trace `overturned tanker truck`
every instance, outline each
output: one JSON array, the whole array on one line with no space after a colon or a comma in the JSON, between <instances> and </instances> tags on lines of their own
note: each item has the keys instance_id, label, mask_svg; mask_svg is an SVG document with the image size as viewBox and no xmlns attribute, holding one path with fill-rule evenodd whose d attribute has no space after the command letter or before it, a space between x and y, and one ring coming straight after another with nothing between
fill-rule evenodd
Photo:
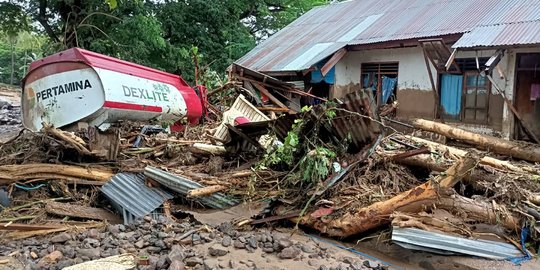
<instances>
[{"instance_id":1,"label":"overturned tanker truck","mask_svg":"<svg viewBox=\"0 0 540 270\"><path fill-rule=\"evenodd\" d=\"M58 128L66 127L81 122L94 126L105 127L120 120L146 121L154 119L172 124L171 131L180 131L188 124L196 125L205 114L206 90L202 85L192 88L179 76L78 48L72 48L31 63L28 73L23 80L22 109L23 125L29 129L37 132L45 125L51 125Z\"/></svg>"}]
</instances>

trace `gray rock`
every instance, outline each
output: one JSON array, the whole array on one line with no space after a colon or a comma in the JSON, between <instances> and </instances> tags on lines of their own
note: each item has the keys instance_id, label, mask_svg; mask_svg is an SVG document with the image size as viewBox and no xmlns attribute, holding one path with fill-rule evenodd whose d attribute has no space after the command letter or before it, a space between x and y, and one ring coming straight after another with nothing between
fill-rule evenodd
<instances>
[{"instance_id":1,"label":"gray rock","mask_svg":"<svg viewBox=\"0 0 540 270\"><path fill-rule=\"evenodd\" d=\"M274 251L275 250L271 247L264 247L263 250L263 252L268 253L273 253Z\"/></svg>"},{"instance_id":2,"label":"gray rock","mask_svg":"<svg viewBox=\"0 0 540 270\"><path fill-rule=\"evenodd\" d=\"M96 259L100 257L101 252L99 248L83 248L78 250L78 255L82 257L87 257L91 259Z\"/></svg>"},{"instance_id":3,"label":"gray rock","mask_svg":"<svg viewBox=\"0 0 540 270\"><path fill-rule=\"evenodd\" d=\"M165 268L165 267L167 264L167 256L160 256L156 264L156 268L160 269Z\"/></svg>"},{"instance_id":4,"label":"gray rock","mask_svg":"<svg viewBox=\"0 0 540 270\"><path fill-rule=\"evenodd\" d=\"M316 260L310 259L312 260L308 260L308 265L315 267L318 263Z\"/></svg>"},{"instance_id":5,"label":"gray rock","mask_svg":"<svg viewBox=\"0 0 540 270\"><path fill-rule=\"evenodd\" d=\"M168 238L169 236L169 234L164 232L158 232L158 238L162 239L164 238Z\"/></svg>"},{"instance_id":6,"label":"gray rock","mask_svg":"<svg viewBox=\"0 0 540 270\"><path fill-rule=\"evenodd\" d=\"M319 270L328 270L330 269L326 266L322 265L319 267Z\"/></svg>"},{"instance_id":7,"label":"gray rock","mask_svg":"<svg viewBox=\"0 0 540 270\"><path fill-rule=\"evenodd\" d=\"M62 233L52 237L50 240L53 243L63 243L67 241L72 239L70 234L63 232L65 233Z\"/></svg>"},{"instance_id":8,"label":"gray rock","mask_svg":"<svg viewBox=\"0 0 540 270\"><path fill-rule=\"evenodd\" d=\"M228 247L231 246L232 242L232 238L230 236L226 235L227 236L224 236L221 242L221 243L224 247Z\"/></svg>"},{"instance_id":9,"label":"gray rock","mask_svg":"<svg viewBox=\"0 0 540 270\"><path fill-rule=\"evenodd\" d=\"M137 242L133 245L137 248L140 249L141 249L145 247L146 246L144 240L141 240Z\"/></svg>"},{"instance_id":10,"label":"gray rock","mask_svg":"<svg viewBox=\"0 0 540 270\"><path fill-rule=\"evenodd\" d=\"M95 248L100 246L100 241L92 238L85 238L83 242L83 248Z\"/></svg>"},{"instance_id":11,"label":"gray rock","mask_svg":"<svg viewBox=\"0 0 540 270\"><path fill-rule=\"evenodd\" d=\"M236 269L236 262L232 260L230 260L229 263L229 267L233 269Z\"/></svg>"},{"instance_id":12,"label":"gray rock","mask_svg":"<svg viewBox=\"0 0 540 270\"><path fill-rule=\"evenodd\" d=\"M250 236L247 240L249 245L253 248L256 249L258 247L258 243L255 237L254 236Z\"/></svg>"},{"instance_id":13,"label":"gray rock","mask_svg":"<svg viewBox=\"0 0 540 270\"><path fill-rule=\"evenodd\" d=\"M59 269L61 269L74 265L74 261L70 259L66 259L68 260L63 260L57 263L56 266Z\"/></svg>"},{"instance_id":14,"label":"gray rock","mask_svg":"<svg viewBox=\"0 0 540 270\"><path fill-rule=\"evenodd\" d=\"M100 238L100 234L98 230L96 229L90 229L88 232L88 237L99 240Z\"/></svg>"},{"instance_id":15,"label":"gray rock","mask_svg":"<svg viewBox=\"0 0 540 270\"><path fill-rule=\"evenodd\" d=\"M107 230L108 231L113 234L116 235L120 233L120 229L119 225L108 225Z\"/></svg>"},{"instance_id":16,"label":"gray rock","mask_svg":"<svg viewBox=\"0 0 540 270\"><path fill-rule=\"evenodd\" d=\"M278 255L279 258L282 259L293 259L300 255L301 251L301 250L295 247L286 247L288 248L284 248Z\"/></svg>"},{"instance_id":17,"label":"gray rock","mask_svg":"<svg viewBox=\"0 0 540 270\"><path fill-rule=\"evenodd\" d=\"M183 249L180 245L175 245L173 246L172 246L171 250L168 255L167 258L168 262L171 263L174 261L182 261L185 257L185 255Z\"/></svg>"},{"instance_id":18,"label":"gray rock","mask_svg":"<svg viewBox=\"0 0 540 270\"><path fill-rule=\"evenodd\" d=\"M207 270L212 270L219 269L217 265L217 261L213 259L205 259L203 263L204 269Z\"/></svg>"},{"instance_id":19,"label":"gray rock","mask_svg":"<svg viewBox=\"0 0 540 270\"><path fill-rule=\"evenodd\" d=\"M281 238L278 242L280 248L287 248L293 245L293 242L290 240L285 238Z\"/></svg>"},{"instance_id":20,"label":"gray rock","mask_svg":"<svg viewBox=\"0 0 540 270\"><path fill-rule=\"evenodd\" d=\"M375 269L379 267L379 264L375 262L369 260L365 260L363 263L364 266L368 268Z\"/></svg>"},{"instance_id":21,"label":"gray rock","mask_svg":"<svg viewBox=\"0 0 540 270\"><path fill-rule=\"evenodd\" d=\"M209 247L208 251L210 256L219 257L224 256L228 254L228 250L225 248L221 246L217 245L212 245L214 246Z\"/></svg>"},{"instance_id":22,"label":"gray rock","mask_svg":"<svg viewBox=\"0 0 540 270\"><path fill-rule=\"evenodd\" d=\"M240 249L245 249L245 243L244 243L239 240L235 240L233 244L235 248Z\"/></svg>"},{"instance_id":23,"label":"gray rock","mask_svg":"<svg viewBox=\"0 0 540 270\"><path fill-rule=\"evenodd\" d=\"M316 251L315 247L312 246L314 245L308 244L305 244L301 245L301 250L306 253L314 253Z\"/></svg>"},{"instance_id":24,"label":"gray rock","mask_svg":"<svg viewBox=\"0 0 540 270\"><path fill-rule=\"evenodd\" d=\"M176 260L172 262L169 267L168 270L184 270L185 268L185 264L180 261Z\"/></svg>"},{"instance_id":25,"label":"gray rock","mask_svg":"<svg viewBox=\"0 0 540 270\"><path fill-rule=\"evenodd\" d=\"M201 258L197 257L192 257L185 259L185 261L184 261L187 266L193 267L200 264L202 265L203 264L203 260Z\"/></svg>"}]
</instances>

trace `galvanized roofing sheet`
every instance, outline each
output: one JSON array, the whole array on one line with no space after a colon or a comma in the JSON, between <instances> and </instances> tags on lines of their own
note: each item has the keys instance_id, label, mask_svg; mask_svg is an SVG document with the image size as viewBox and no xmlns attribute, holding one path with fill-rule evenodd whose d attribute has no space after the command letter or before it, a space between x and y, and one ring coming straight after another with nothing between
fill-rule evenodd
<instances>
[{"instance_id":1,"label":"galvanized roofing sheet","mask_svg":"<svg viewBox=\"0 0 540 270\"><path fill-rule=\"evenodd\" d=\"M151 188L146 186L144 180L144 175L140 174L126 173L119 173L112 177L106 184L102 186L101 191L112 201L134 216L139 217L145 216L156 209L168 199L173 199L172 195L158 188Z\"/></svg>"},{"instance_id":2,"label":"galvanized roofing sheet","mask_svg":"<svg viewBox=\"0 0 540 270\"><path fill-rule=\"evenodd\" d=\"M525 22L485 26L481 26L474 29L470 32L464 34L453 46L453 48L466 48L481 47L502 46L517 45L540 44L540 20Z\"/></svg>"},{"instance_id":3,"label":"galvanized roofing sheet","mask_svg":"<svg viewBox=\"0 0 540 270\"><path fill-rule=\"evenodd\" d=\"M251 69L264 72L275 71L293 71L306 69L325 58L346 45L355 45L368 44L388 41L420 38L468 32L479 26L514 23L520 21L530 21L540 19L540 0L355 0L314 8L280 31L262 43L236 62L241 65Z\"/></svg>"}]
</instances>

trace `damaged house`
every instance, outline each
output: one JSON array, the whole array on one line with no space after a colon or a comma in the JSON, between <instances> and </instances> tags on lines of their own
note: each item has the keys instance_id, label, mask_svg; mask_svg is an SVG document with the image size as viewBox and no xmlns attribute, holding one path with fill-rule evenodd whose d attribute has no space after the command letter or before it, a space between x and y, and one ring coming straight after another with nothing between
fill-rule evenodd
<instances>
[{"instance_id":1,"label":"damaged house","mask_svg":"<svg viewBox=\"0 0 540 270\"><path fill-rule=\"evenodd\" d=\"M498 135L509 138L536 140L540 137L540 0L354 0L318 7L308 12L258 46L235 63L240 66L292 83L304 91L325 98L339 98L350 92L362 89L372 89L379 106L396 101L399 105L396 114L397 118L421 117L435 119L477 132ZM293 95L288 102L290 106L305 105L301 98Z\"/></svg>"}]
</instances>

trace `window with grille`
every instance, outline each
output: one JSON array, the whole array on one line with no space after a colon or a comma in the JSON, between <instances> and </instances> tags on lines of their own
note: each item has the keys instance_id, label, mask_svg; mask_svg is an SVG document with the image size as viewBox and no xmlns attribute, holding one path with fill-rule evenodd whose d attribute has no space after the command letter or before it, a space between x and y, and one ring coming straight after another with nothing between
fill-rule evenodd
<instances>
[{"instance_id":1,"label":"window with grille","mask_svg":"<svg viewBox=\"0 0 540 270\"><path fill-rule=\"evenodd\" d=\"M389 62L387 63L362 63L361 68L362 87L365 89L373 89L374 94L377 98L378 104L385 104L391 101L393 96L395 98L399 64L398 62Z\"/></svg>"}]
</instances>

